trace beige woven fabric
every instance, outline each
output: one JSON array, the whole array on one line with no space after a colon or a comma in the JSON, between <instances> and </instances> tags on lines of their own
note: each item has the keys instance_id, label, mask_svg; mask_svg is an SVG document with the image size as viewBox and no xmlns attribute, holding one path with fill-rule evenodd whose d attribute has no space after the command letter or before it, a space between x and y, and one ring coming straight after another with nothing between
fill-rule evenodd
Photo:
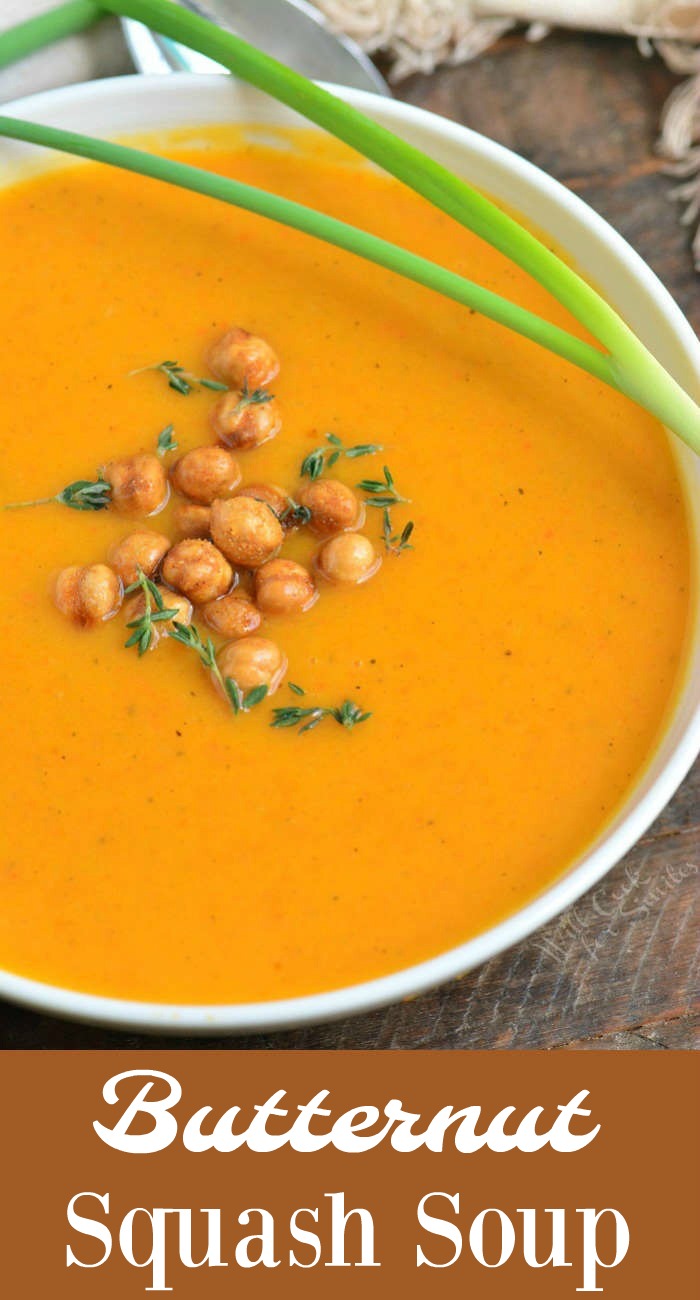
<instances>
[{"instance_id":1,"label":"beige woven fabric","mask_svg":"<svg viewBox=\"0 0 700 1300\"><path fill-rule=\"evenodd\" d=\"M390 55L395 79L416 71L430 71L440 63L456 63L476 56L506 30L520 23L525 23L536 38L555 25L592 30L623 32L646 40L661 39L700 42L700 3L696 0L314 0L333 26L356 38L368 51L381 49Z\"/></svg>"}]
</instances>

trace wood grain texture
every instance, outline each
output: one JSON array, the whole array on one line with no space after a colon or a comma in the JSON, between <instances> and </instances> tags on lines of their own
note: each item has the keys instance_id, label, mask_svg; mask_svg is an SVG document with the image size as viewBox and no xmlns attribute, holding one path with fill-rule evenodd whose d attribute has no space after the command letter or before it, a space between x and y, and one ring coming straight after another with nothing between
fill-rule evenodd
<instances>
[{"instance_id":1,"label":"wood grain texture","mask_svg":"<svg viewBox=\"0 0 700 1300\"><path fill-rule=\"evenodd\" d=\"M700 766L696 766L671 804L640 843L607 878L566 913L526 941L462 979L415 1000L332 1025L281 1034L193 1040L127 1035L68 1024L7 1005L0 1006L0 1046L7 1048L110 1048L172 1046L284 1048L429 1048L443 1050L470 1048L680 1049L700 1046L698 947L700 912ZM402 97L480 130L519 152L564 181L614 224L660 275L698 330L700 326L700 292L691 268L688 237L667 197L669 186L654 151L660 108L674 81L658 61L642 61L631 42L562 34L534 47L518 37L508 38L476 64L414 79L399 90Z\"/></svg>"}]
</instances>

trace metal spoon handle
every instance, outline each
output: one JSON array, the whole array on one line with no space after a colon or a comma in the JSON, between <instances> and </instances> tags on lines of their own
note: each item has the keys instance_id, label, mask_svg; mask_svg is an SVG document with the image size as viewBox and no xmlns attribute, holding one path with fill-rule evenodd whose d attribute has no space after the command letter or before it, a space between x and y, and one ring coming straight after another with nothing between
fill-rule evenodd
<instances>
[{"instance_id":1,"label":"metal spoon handle","mask_svg":"<svg viewBox=\"0 0 700 1300\"><path fill-rule=\"evenodd\" d=\"M254 43L289 66L314 79L329 81L386 95L390 94L387 84L370 59L354 41L330 30L322 14L304 0L207 0L206 5L194 0L178 0L184 7ZM214 62L149 30L133 20L123 20L124 34L136 66L142 72L150 74L166 74L174 71L221 72L221 68Z\"/></svg>"}]
</instances>

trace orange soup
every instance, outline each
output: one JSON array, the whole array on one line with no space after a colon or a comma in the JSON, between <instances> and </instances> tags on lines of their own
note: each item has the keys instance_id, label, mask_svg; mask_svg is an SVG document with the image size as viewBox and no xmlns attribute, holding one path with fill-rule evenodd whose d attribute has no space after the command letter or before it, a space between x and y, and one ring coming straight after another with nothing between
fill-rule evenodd
<instances>
[{"instance_id":1,"label":"orange soup","mask_svg":"<svg viewBox=\"0 0 700 1300\"><path fill-rule=\"evenodd\" d=\"M76 165L27 177L0 195L1 495L4 504L51 496L120 457L160 450L166 471L189 449L217 443L209 420L223 390L202 386L212 345L236 325L271 344L280 372L269 384L282 425L274 439L234 453L245 484L280 484L296 505L311 482L331 479L350 487L366 516L361 528L381 566L360 584L329 580L317 558L324 541L304 526L286 532L280 555L307 570L318 598L297 614L266 608L258 631L287 659L277 689L238 711L215 687L197 649L166 634L140 657L122 611L90 630L78 630L51 601L53 576L64 567L105 564L115 543L137 527L178 539L178 493L152 520L52 504L0 513L4 740L0 786L0 966L15 973L101 995L184 1003L266 1000L315 993L387 974L457 945L527 903L567 868L615 813L653 751L677 686L689 617L690 547L682 490L665 435L652 418L574 368L450 302L314 240L200 197L92 165ZM206 165L336 214L454 268L566 326L566 314L512 265L413 194L331 149L265 147L211 132ZM241 562L238 591L256 605L257 580ZM186 393L169 385L164 358L184 368ZM194 624L218 652L223 638L203 625L195 605ZM178 156L202 162L201 147L179 139ZM312 453L322 458L319 480L300 473Z\"/></svg>"}]
</instances>

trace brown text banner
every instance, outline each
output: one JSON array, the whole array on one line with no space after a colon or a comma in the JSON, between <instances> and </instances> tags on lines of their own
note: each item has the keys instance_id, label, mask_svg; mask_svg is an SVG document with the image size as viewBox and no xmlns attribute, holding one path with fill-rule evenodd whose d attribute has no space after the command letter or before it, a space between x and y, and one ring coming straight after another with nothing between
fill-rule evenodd
<instances>
[{"instance_id":1,"label":"brown text banner","mask_svg":"<svg viewBox=\"0 0 700 1300\"><path fill-rule=\"evenodd\" d=\"M391 1294L492 1298L604 1296L627 1300L694 1293L698 1278L698 1059L691 1053L600 1053L242 1052L2 1052L2 1290L13 1297L123 1300L160 1293L203 1300L225 1297L384 1297Z\"/></svg>"}]
</instances>

